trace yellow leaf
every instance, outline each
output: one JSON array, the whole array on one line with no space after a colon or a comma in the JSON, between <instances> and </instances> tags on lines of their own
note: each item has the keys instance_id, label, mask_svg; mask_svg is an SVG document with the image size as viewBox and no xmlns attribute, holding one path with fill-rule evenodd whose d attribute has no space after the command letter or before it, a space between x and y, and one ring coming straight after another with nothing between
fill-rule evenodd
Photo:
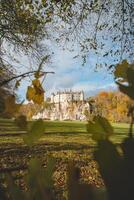
<instances>
[{"instance_id":1,"label":"yellow leaf","mask_svg":"<svg viewBox=\"0 0 134 200\"><path fill-rule=\"evenodd\" d=\"M20 85L20 80L17 80L15 84L15 87L17 90Z\"/></svg>"},{"instance_id":2,"label":"yellow leaf","mask_svg":"<svg viewBox=\"0 0 134 200\"><path fill-rule=\"evenodd\" d=\"M120 78L124 79L124 82L127 78L127 74L128 66L129 65L127 61L128 60L124 60L123 62L122 60L122 63L116 65L115 71L114 72L115 78Z\"/></svg>"},{"instance_id":3,"label":"yellow leaf","mask_svg":"<svg viewBox=\"0 0 134 200\"><path fill-rule=\"evenodd\" d=\"M35 95L33 99L33 102L39 104L43 103L44 101L44 93L39 93Z\"/></svg>"},{"instance_id":4,"label":"yellow leaf","mask_svg":"<svg viewBox=\"0 0 134 200\"><path fill-rule=\"evenodd\" d=\"M32 86L28 86L27 94L26 96L29 101L31 101L31 100L35 103L40 104L44 102L44 91L39 80L38 79L34 79L32 82L33 88Z\"/></svg>"},{"instance_id":5,"label":"yellow leaf","mask_svg":"<svg viewBox=\"0 0 134 200\"><path fill-rule=\"evenodd\" d=\"M34 79L32 82L33 86L38 88L39 86L40 88L41 84L39 80L40 79Z\"/></svg>"},{"instance_id":6,"label":"yellow leaf","mask_svg":"<svg viewBox=\"0 0 134 200\"><path fill-rule=\"evenodd\" d=\"M29 86L28 87L26 95L27 100L31 101L31 99L32 101L35 95L35 89L33 87Z\"/></svg>"}]
</instances>

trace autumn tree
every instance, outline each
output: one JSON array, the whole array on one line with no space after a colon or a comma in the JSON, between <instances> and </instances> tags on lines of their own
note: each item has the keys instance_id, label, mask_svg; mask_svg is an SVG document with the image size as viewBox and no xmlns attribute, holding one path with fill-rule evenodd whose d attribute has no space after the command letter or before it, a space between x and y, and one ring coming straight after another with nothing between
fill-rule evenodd
<instances>
[{"instance_id":1,"label":"autumn tree","mask_svg":"<svg viewBox=\"0 0 134 200\"><path fill-rule=\"evenodd\" d=\"M48 61L48 53L46 49L39 44L41 40L46 34L45 24L45 20L43 20L43 14L40 13L40 9L37 1L33 2L34 1L21 0L15 1L17 0L8 0L6 1L2 0L0 6L0 11L1 15L0 22L0 30L1 50L0 59L2 64L1 69L1 73L7 73L0 82L0 86L3 87L7 84L11 82L16 84L15 80L17 80L17 88L22 80L27 77L32 76L37 72L42 71L41 65ZM28 66L23 66L24 70L24 74L19 72L20 67L22 64L15 56L15 52L20 52L21 55L25 55L29 57L32 56L33 62L37 61L38 64L33 69ZM14 53L12 55L9 49L12 49ZM10 72L8 71L12 72L8 78L7 74Z\"/></svg>"},{"instance_id":2,"label":"autumn tree","mask_svg":"<svg viewBox=\"0 0 134 200\"><path fill-rule=\"evenodd\" d=\"M3 87L0 87L0 116L2 116L4 112L5 108L5 101L7 97L13 94L13 91L11 90L12 86L11 84L7 84ZM6 67L5 66L2 61L2 59L0 59L0 83L4 81L4 80L6 76L9 80L13 75L13 73L10 68Z\"/></svg>"},{"instance_id":3,"label":"autumn tree","mask_svg":"<svg viewBox=\"0 0 134 200\"><path fill-rule=\"evenodd\" d=\"M2 0L0 8L1 13L0 28L1 36L2 53L8 49L3 47L4 43L12 44L14 47L21 48L27 53L33 51L37 53L36 55L38 58L39 54L37 52L41 53L42 49L38 42L42 39L53 39L58 42L62 41L77 41L79 45L81 53L74 57L82 56L84 62L86 57L90 51L97 54L99 58L105 56L103 57L109 56L110 60L114 63L121 60L124 56L128 58L133 57L132 45L131 41L133 36L133 25L132 21L133 15L133 0L121 0L117 1L103 0L102 1L96 0L91 1L83 0L84 1L77 0L64 1L49 0L51 1L44 0L38 1L24 0L14 1L8 0L6 1ZM98 61L97 66L102 66L102 61ZM56 32L52 36L51 32ZM111 66L109 64L109 69Z\"/></svg>"},{"instance_id":4,"label":"autumn tree","mask_svg":"<svg viewBox=\"0 0 134 200\"><path fill-rule=\"evenodd\" d=\"M120 92L108 92L102 91L104 92L101 92L97 95L96 95L94 99L95 99L95 104L96 108L95 113L107 118L108 119L113 122L129 122L130 120L128 116L128 111L129 107L132 103L130 99L125 95Z\"/></svg>"}]
</instances>

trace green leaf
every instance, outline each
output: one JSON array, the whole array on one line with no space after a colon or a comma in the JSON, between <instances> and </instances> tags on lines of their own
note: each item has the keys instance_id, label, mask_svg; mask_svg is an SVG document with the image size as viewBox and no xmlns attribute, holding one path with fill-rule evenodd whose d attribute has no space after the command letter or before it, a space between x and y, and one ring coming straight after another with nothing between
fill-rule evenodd
<instances>
[{"instance_id":1,"label":"green leaf","mask_svg":"<svg viewBox=\"0 0 134 200\"><path fill-rule=\"evenodd\" d=\"M107 119L100 116L95 116L92 122L90 121L88 122L87 127L87 131L92 134L92 137L93 139L99 141L97 140L107 139L112 133L113 135L113 128Z\"/></svg>"},{"instance_id":2,"label":"green leaf","mask_svg":"<svg viewBox=\"0 0 134 200\"><path fill-rule=\"evenodd\" d=\"M132 66L131 64L127 71L127 77L129 85L133 86L134 88L134 63ZM134 92L134 91L133 90L133 92Z\"/></svg>"},{"instance_id":3,"label":"green leaf","mask_svg":"<svg viewBox=\"0 0 134 200\"><path fill-rule=\"evenodd\" d=\"M6 177L6 181L9 194L9 198L15 200L19 200L17 199L21 200L25 200L23 199L27 200L26 193L22 193L24 192L17 186L13 180L13 178L11 176L7 175Z\"/></svg>"},{"instance_id":4,"label":"green leaf","mask_svg":"<svg viewBox=\"0 0 134 200\"><path fill-rule=\"evenodd\" d=\"M54 158L50 157L49 156L47 166L45 174L45 181L46 179L45 183L46 187L52 187L53 183L52 174L53 176L56 161Z\"/></svg>"},{"instance_id":5,"label":"green leaf","mask_svg":"<svg viewBox=\"0 0 134 200\"><path fill-rule=\"evenodd\" d=\"M24 136L23 139L26 144L30 146L34 144L34 142L37 142L43 135L45 131L45 128L44 123L42 119L40 119L38 120L32 124L28 132L28 135Z\"/></svg>"},{"instance_id":6,"label":"green leaf","mask_svg":"<svg viewBox=\"0 0 134 200\"><path fill-rule=\"evenodd\" d=\"M134 86L128 86L118 83L117 83L119 87L119 90L123 93L127 95L132 99L134 99Z\"/></svg>"},{"instance_id":7,"label":"green leaf","mask_svg":"<svg viewBox=\"0 0 134 200\"><path fill-rule=\"evenodd\" d=\"M42 165L42 164L39 159L35 158L34 158L32 159L31 159L29 164L28 173L25 178L27 186L27 187L29 191L30 196L28 197L31 199L36 199L38 200L43 199L47 199L48 192L49 190L47 189L51 189L53 186L52 176L54 171L55 163L55 159L53 158L49 158L48 161L47 166L45 169ZM51 196L51 191L49 195Z\"/></svg>"},{"instance_id":8,"label":"green leaf","mask_svg":"<svg viewBox=\"0 0 134 200\"><path fill-rule=\"evenodd\" d=\"M127 61L128 60L124 60L124 62L123 60L121 64L117 64L115 69L114 74L115 78L122 78L124 81L127 80L127 75L128 65L129 65Z\"/></svg>"},{"instance_id":9,"label":"green leaf","mask_svg":"<svg viewBox=\"0 0 134 200\"><path fill-rule=\"evenodd\" d=\"M35 158L31 159L29 164L28 173L25 177L26 182L29 193L29 199L35 199L40 200L38 199L43 199L45 187L45 180L43 168L41 163L39 159Z\"/></svg>"},{"instance_id":10,"label":"green leaf","mask_svg":"<svg viewBox=\"0 0 134 200\"><path fill-rule=\"evenodd\" d=\"M127 95L132 99L134 99L134 64L128 64L128 67L126 67L126 71L124 71L124 75L122 75L123 79L124 77L126 78L122 80L126 82L124 83L128 83L127 84L123 84L122 81L118 80L115 82L118 84L120 91ZM121 67L125 66L124 64L120 64Z\"/></svg>"}]
</instances>

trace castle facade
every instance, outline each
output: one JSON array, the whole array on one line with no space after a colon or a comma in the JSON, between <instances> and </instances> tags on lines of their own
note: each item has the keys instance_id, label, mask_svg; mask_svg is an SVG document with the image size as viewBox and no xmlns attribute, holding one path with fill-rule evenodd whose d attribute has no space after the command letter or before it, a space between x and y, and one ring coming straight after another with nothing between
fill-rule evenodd
<instances>
[{"instance_id":1,"label":"castle facade","mask_svg":"<svg viewBox=\"0 0 134 200\"><path fill-rule=\"evenodd\" d=\"M78 92L74 92L70 90L71 91L57 92L57 94L52 93L51 96L51 103L62 103L67 102L80 101L84 101L84 92L82 91Z\"/></svg>"},{"instance_id":2,"label":"castle facade","mask_svg":"<svg viewBox=\"0 0 134 200\"><path fill-rule=\"evenodd\" d=\"M45 108L35 116L33 116L33 119L39 119L39 118L51 120L86 120L85 111L85 110L90 111L90 104L84 98L84 92L82 91L75 92L71 91L67 91L61 92L60 91L55 94L53 92L51 95L49 106L46 108Z\"/></svg>"}]
</instances>

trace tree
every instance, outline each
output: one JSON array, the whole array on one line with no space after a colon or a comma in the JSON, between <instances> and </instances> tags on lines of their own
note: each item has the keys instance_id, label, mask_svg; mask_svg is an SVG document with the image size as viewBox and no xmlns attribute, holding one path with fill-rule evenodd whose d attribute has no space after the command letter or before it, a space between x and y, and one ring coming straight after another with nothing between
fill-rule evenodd
<instances>
[{"instance_id":1,"label":"tree","mask_svg":"<svg viewBox=\"0 0 134 200\"><path fill-rule=\"evenodd\" d=\"M5 101L7 97L13 94L11 89L11 85L7 84L3 87L0 87L0 116L3 115L5 108ZM2 59L0 59L0 85L5 79L6 78L10 79L13 75L13 72L9 70L7 66L5 69L5 66L2 61Z\"/></svg>"},{"instance_id":2,"label":"tree","mask_svg":"<svg viewBox=\"0 0 134 200\"><path fill-rule=\"evenodd\" d=\"M93 98L95 99L96 114L98 114L104 117L113 122L129 122L130 120L128 116L128 110L132 102L131 101L128 97L120 92L103 92L105 91L101 92Z\"/></svg>"},{"instance_id":3,"label":"tree","mask_svg":"<svg viewBox=\"0 0 134 200\"><path fill-rule=\"evenodd\" d=\"M24 0L8 0L6 1L2 0L0 6L0 11L1 15L0 22L0 30L1 50L0 59L2 63L1 71L2 73L6 71L6 75L7 74L12 71L12 76L8 77L9 76L5 76L5 79L1 80L0 81L0 86L7 84L12 81L13 82L16 78L17 80L17 86L19 86L21 80L26 77L33 75L38 71L38 74L42 69L42 64L44 64L44 62L47 62L49 57L46 50L46 54L45 55L43 48L38 44L41 39L45 34L45 21L43 20L43 16L40 12L40 9L38 5L38 1L32 2L34 1ZM9 49L13 48L14 52L16 48L18 50L22 53L20 54L25 54L29 56L32 56L38 60L39 60L40 65L39 63L35 69L36 70L31 70L29 66L28 69L25 73L20 74L16 68L14 67L14 63L19 63L17 66L19 67L20 63L15 57L14 54L10 56ZM28 68L25 66L24 70Z\"/></svg>"},{"instance_id":4,"label":"tree","mask_svg":"<svg viewBox=\"0 0 134 200\"><path fill-rule=\"evenodd\" d=\"M19 1L13 0L8 0L6 1L2 0L1 3L0 9L1 13L0 28L0 38L2 42L8 42L16 46L21 47L25 49L32 47L33 43L37 41L37 39L41 37L42 31L41 31L43 27L42 26L41 16L37 15L38 9L35 4L30 1L24 0L17 0ZM34 10L35 8L35 12L33 12Z\"/></svg>"},{"instance_id":5,"label":"tree","mask_svg":"<svg viewBox=\"0 0 134 200\"><path fill-rule=\"evenodd\" d=\"M120 61L123 57L132 58L133 54L131 41L133 36L132 18L133 16L133 0L101 0L103 1L95 0L91 1L85 0L72 0L68 1L54 0L47 1L43 0L42 1L20 0L19 1L13 0L14 1L8 0L6 1L2 0L0 10L2 14L0 23L1 37L2 42L6 41L18 47L22 47L27 51L32 48L33 50L37 50L37 41L43 38L55 39L57 42L65 40L68 41L77 41L81 50L81 54L76 56L76 57L81 55L84 61L89 51L93 51L95 53L100 57L104 57L108 56L113 63ZM102 61L95 64L98 66L102 66ZM56 32L52 36L51 32ZM112 66L110 64L109 68Z\"/></svg>"},{"instance_id":6,"label":"tree","mask_svg":"<svg viewBox=\"0 0 134 200\"><path fill-rule=\"evenodd\" d=\"M56 30L61 31L61 38L58 33L57 37L57 41L63 40L72 42L76 41L79 45L80 50L80 54L76 55L75 58L79 56L83 57L83 62L86 62L86 56L90 56L90 52L97 55L98 59L96 65L98 67L105 65L108 69L112 68L113 64L120 62L124 58L130 59L132 62L133 56L133 46L131 42L133 38L133 27L132 23L133 13L133 0L101 0L103 1L95 0L90 1L86 0L79 1L81 0L74 0L72 1L58 1L56 7L58 8L54 10L54 14L59 16L55 18L56 25L54 26ZM105 57L107 58L107 61L103 62ZM56 26L58 23L58 27Z\"/></svg>"}]
</instances>

